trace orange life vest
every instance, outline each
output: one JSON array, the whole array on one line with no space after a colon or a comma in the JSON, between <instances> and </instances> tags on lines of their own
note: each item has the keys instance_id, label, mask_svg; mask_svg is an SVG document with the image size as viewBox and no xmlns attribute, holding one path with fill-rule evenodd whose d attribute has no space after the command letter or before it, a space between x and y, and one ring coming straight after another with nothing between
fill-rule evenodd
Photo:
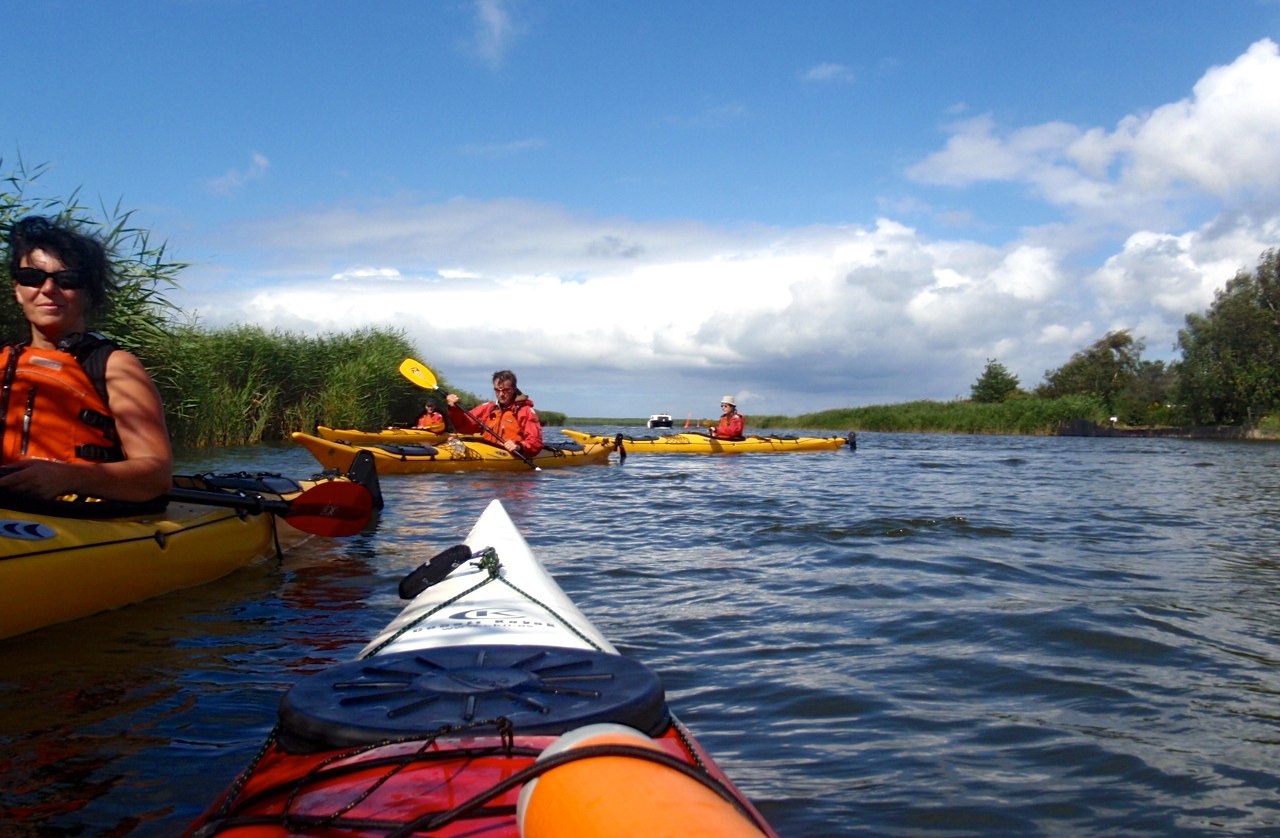
<instances>
[{"instance_id":1,"label":"orange life vest","mask_svg":"<svg viewBox=\"0 0 1280 838\"><path fill-rule=\"evenodd\" d=\"M510 407L504 408L494 404L488 415L488 424L504 440L514 441L520 443L524 443L524 434L519 415L520 408L526 405L522 402L516 402Z\"/></svg>"},{"instance_id":2,"label":"orange life vest","mask_svg":"<svg viewBox=\"0 0 1280 838\"><path fill-rule=\"evenodd\" d=\"M434 432L441 432L445 430L446 426L443 415L436 411L425 412L419 416L415 424L414 429L422 429Z\"/></svg>"},{"instance_id":3,"label":"orange life vest","mask_svg":"<svg viewBox=\"0 0 1280 838\"><path fill-rule=\"evenodd\" d=\"M112 462L124 459L106 397L105 376L106 357L118 347L99 335L91 333L64 344L67 348L50 350L21 345L0 348L0 420L0 464L24 458L42 458L67 462Z\"/></svg>"},{"instance_id":4,"label":"orange life vest","mask_svg":"<svg viewBox=\"0 0 1280 838\"><path fill-rule=\"evenodd\" d=\"M745 418L736 412L721 417L712 435L716 438L730 440L741 439L743 434Z\"/></svg>"}]
</instances>

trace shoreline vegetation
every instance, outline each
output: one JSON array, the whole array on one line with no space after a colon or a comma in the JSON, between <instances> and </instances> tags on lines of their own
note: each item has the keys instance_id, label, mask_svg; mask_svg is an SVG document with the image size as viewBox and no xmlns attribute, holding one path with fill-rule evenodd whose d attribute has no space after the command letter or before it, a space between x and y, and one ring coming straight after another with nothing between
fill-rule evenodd
<instances>
[{"instance_id":1,"label":"shoreline vegetation","mask_svg":"<svg viewBox=\"0 0 1280 838\"><path fill-rule=\"evenodd\" d=\"M1113 421L1100 400L1090 396L1075 395L1051 399L1028 397L998 403L918 401L896 404L837 409L793 416L747 414L748 432L776 430L826 432L870 432L1113 437L1163 437L1167 438L1280 440L1280 421L1266 419L1254 425L1224 426L1131 425ZM646 425L647 418L566 417L564 425ZM711 419L690 420L690 431L704 430ZM680 421L672 429L650 429L650 433L672 433L684 430Z\"/></svg>"}]
</instances>

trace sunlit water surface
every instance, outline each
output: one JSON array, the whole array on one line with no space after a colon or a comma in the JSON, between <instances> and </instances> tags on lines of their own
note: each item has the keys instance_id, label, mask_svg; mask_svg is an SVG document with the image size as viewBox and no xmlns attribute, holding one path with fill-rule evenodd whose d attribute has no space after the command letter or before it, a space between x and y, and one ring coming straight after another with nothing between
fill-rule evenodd
<instances>
[{"instance_id":1,"label":"sunlit water surface","mask_svg":"<svg viewBox=\"0 0 1280 838\"><path fill-rule=\"evenodd\" d=\"M499 497L563 588L621 650L661 673L672 706L783 836L896 835L1072 835L1275 834L1280 828L1280 573L1276 544L1280 498L1280 445L1164 440L863 434L857 450L787 455L633 455L623 464L526 473L384 477L385 510L363 535L339 541L313 540L276 561L263 561L212 584L0 642L0 833L9 836L170 836L178 834L245 767L272 726L279 697L297 678L353 656L400 609L396 584L411 567L464 537L490 498ZM266 470L307 477L318 468L301 448L259 447L189 454L180 471Z\"/></svg>"}]
</instances>

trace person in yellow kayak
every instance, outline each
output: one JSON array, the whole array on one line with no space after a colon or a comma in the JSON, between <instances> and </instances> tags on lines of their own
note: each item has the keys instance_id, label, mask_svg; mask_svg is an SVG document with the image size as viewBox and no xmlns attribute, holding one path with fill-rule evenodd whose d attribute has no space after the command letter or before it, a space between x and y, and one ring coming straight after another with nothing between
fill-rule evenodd
<instances>
[{"instance_id":1,"label":"person in yellow kayak","mask_svg":"<svg viewBox=\"0 0 1280 838\"><path fill-rule=\"evenodd\" d=\"M721 399L721 416L718 423L710 431L711 436L718 439L734 440L743 438L743 433L745 420L743 416L737 412L735 399L731 396L727 395Z\"/></svg>"},{"instance_id":2,"label":"person in yellow kayak","mask_svg":"<svg viewBox=\"0 0 1280 838\"><path fill-rule=\"evenodd\" d=\"M30 332L24 341L0 345L0 489L50 499L69 494L125 501L150 501L164 495L172 486L172 453L159 391L137 357L87 327L87 318L105 308L116 285L109 253L99 240L68 225L35 215L14 222L8 237L7 271Z\"/></svg>"},{"instance_id":3,"label":"person in yellow kayak","mask_svg":"<svg viewBox=\"0 0 1280 838\"><path fill-rule=\"evenodd\" d=\"M509 452L528 458L535 456L544 448L540 420L536 413L532 399L518 389L516 374L508 369L494 372L492 379L496 400L479 405L470 412L458 407L458 395L450 393L446 397L449 417L458 432L466 434L482 434L492 441L499 441Z\"/></svg>"},{"instance_id":4,"label":"person in yellow kayak","mask_svg":"<svg viewBox=\"0 0 1280 838\"><path fill-rule=\"evenodd\" d=\"M439 433L445 430L445 421L444 417L436 408L434 402L426 402L424 405L423 413L418 417L413 428L427 430Z\"/></svg>"}]
</instances>

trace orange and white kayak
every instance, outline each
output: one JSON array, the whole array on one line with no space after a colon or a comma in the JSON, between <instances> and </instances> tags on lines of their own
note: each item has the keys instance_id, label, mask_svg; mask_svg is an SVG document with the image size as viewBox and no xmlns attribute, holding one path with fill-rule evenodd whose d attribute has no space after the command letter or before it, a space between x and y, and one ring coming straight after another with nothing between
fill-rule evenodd
<instances>
[{"instance_id":1,"label":"orange and white kayak","mask_svg":"<svg viewBox=\"0 0 1280 838\"><path fill-rule=\"evenodd\" d=\"M276 729L252 764L192 827L190 836L506 836L774 836L769 825L670 711L658 676L639 662L620 655L548 575L497 499L489 504L464 543L447 549L403 578L399 592L411 602L354 660L301 680L282 699Z\"/></svg>"}]
</instances>

